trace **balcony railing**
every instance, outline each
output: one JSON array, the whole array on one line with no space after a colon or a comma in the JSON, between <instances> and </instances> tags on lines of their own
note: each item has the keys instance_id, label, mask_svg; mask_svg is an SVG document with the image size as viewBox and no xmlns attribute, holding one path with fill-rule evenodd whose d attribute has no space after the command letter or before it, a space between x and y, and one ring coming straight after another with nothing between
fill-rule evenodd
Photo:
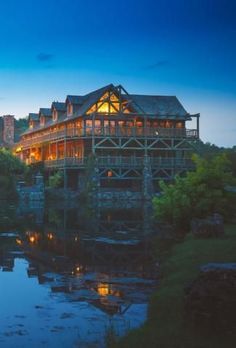
<instances>
[{"instance_id":1,"label":"balcony railing","mask_svg":"<svg viewBox=\"0 0 236 348\"><path fill-rule=\"evenodd\" d=\"M97 166L101 168L142 168L144 165L144 157L124 156L105 156L103 157L97 157ZM193 163L191 159L175 158L165 158L157 157L155 158L149 157L151 167L156 168L164 168L166 169L175 167L184 168L189 168L193 167ZM88 158L66 157L66 158L51 160L46 160L44 163L46 168L62 168L66 167L73 168L85 168L88 162Z\"/></svg>"},{"instance_id":2,"label":"balcony railing","mask_svg":"<svg viewBox=\"0 0 236 348\"><path fill-rule=\"evenodd\" d=\"M52 130L44 134L40 133L32 135L32 138L22 139L20 143L23 147L31 146L35 144L40 144L44 142L57 141L67 139L88 138L97 137L95 138L104 137L122 137L153 138L181 138L198 139L198 132L196 129L174 128L168 128L136 127L107 127L96 127L94 128L90 127L80 128L76 127L63 130Z\"/></svg>"}]
</instances>

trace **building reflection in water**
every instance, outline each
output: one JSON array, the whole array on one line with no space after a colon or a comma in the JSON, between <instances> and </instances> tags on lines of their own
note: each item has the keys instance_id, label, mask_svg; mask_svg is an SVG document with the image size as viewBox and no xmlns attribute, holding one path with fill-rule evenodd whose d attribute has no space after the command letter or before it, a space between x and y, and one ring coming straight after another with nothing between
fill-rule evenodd
<instances>
[{"instance_id":1,"label":"building reflection in water","mask_svg":"<svg viewBox=\"0 0 236 348\"><path fill-rule=\"evenodd\" d=\"M37 277L39 283L49 286L54 293L63 293L69 301L86 301L110 314L121 313L134 303L147 303L149 297L157 283L158 271L155 265L151 250L149 239L152 228L151 210L149 206L128 208L116 206L116 209L108 207L100 207L96 209L86 206L57 207L53 204L46 206L22 206L17 210L18 217L24 217L26 224L21 233L15 237L15 248L23 252L29 263L28 272L28 277ZM14 269L14 257L3 260L1 255L0 261L2 269Z\"/></svg>"}]
</instances>

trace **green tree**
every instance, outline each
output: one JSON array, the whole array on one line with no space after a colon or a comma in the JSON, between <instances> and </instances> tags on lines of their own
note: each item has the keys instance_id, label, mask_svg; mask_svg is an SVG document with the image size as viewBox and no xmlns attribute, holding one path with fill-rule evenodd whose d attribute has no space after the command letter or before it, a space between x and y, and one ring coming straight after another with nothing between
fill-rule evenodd
<instances>
[{"instance_id":1,"label":"green tree","mask_svg":"<svg viewBox=\"0 0 236 348\"><path fill-rule=\"evenodd\" d=\"M26 166L16 157L12 155L10 151L3 148L1 148L0 151L0 199L16 198L16 191L15 187L16 181L19 175L24 175L26 171Z\"/></svg>"},{"instance_id":2,"label":"green tree","mask_svg":"<svg viewBox=\"0 0 236 348\"><path fill-rule=\"evenodd\" d=\"M236 185L236 181L230 170L230 163L225 153L214 157L210 160L204 159L194 155L193 159L196 165L196 169L192 172L188 172L186 178L177 177L172 185L161 182L161 187L162 193L160 197L156 197L153 201L155 214L159 221L175 225L177 228L185 231L189 229L192 217L206 217L216 212L221 214L226 218L233 215L236 202L236 195L224 189L228 186Z\"/></svg>"},{"instance_id":3,"label":"green tree","mask_svg":"<svg viewBox=\"0 0 236 348\"><path fill-rule=\"evenodd\" d=\"M234 176L236 176L236 146L234 146L231 148L229 148L219 147L214 144L212 144L208 142L205 143L201 141L198 144L198 151L201 157L210 160L208 159L212 159L216 156L225 153L230 162L231 168L232 171Z\"/></svg>"},{"instance_id":4,"label":"green tree","mask_svg":"<svg viewBox=\"0 0 236 348\"><path fill-rule=\"evenodd\" d=\"M59 188L63 186L64 178L63 172L61 171L57 171L55 174L50 176L49 179L49 187L52 188Z\"/></svg>"}]
</instances>

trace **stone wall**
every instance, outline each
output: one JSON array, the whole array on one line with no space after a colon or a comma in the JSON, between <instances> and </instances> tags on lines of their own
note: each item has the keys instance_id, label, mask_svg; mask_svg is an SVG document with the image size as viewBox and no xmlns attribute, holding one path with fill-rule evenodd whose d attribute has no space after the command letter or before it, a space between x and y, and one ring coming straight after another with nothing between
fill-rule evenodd
<instances>
[{"instance_id":1,"label":"stone wall","mask_svg":"<svg viewBox=\"0 0 236 348\"><path fill-rule=\"evenodd\" d=\"M15 131L14 126L14 116L10 115L6 115L4 116L3 117L3 133L2 140L3 138L3 143L10 145L14 144L14 135Z\"/></svg>"},{"instance_id":2,"label":"stone wall","mask_svg":"<svg viewBox=\"0 0 236 348\"><path fill-rule=\"evenodd\" d=\"M112 190L106 191L100 190L97 195L97 198L100 200L108 201L117 200L130 201L135 200L139 200L143 199L142 194L142 192L134 192L126 190Z\"/></svg>"},{"instance_id":3,"label":"stone wall","mask_svg":"<svg viewBox=\"0 0 236 348\"><path fill-rule=\"evenodd\" d=\"M43 177L39 172L35 177L35 184L32 186L25 186L25 183L23 182L18 182L17 187L16 187L20 200L25 201L43 201L45 197L44 186L44 181Z\"/></svg>"}]
</instances>

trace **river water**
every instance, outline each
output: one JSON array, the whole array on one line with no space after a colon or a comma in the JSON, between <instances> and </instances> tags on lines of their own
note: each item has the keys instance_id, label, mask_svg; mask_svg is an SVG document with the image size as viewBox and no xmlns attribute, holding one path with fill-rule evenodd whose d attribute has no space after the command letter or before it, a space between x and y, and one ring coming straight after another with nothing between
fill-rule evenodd
<instances>
[{"instance_id":1,"label":"river water","mask_svg":"<svg viewBox=\"0 0 236 348\"><path fill-rule=\"evenodd\" d=\"M13 205L2 203L0 207L0 348L25 348L29 347L68 348L72 347L89 348L103 348L110 336L122 336L132 329L140 326L146 320L148 301L158 282L158 272L150 245L150 235L152 231L152 214L150 206L128 206L121 202L111 206L91 207L81 204L64 205L59 202L45 205L41 204L29 205L25 204Z\"/></svg>"}]
</instances>

